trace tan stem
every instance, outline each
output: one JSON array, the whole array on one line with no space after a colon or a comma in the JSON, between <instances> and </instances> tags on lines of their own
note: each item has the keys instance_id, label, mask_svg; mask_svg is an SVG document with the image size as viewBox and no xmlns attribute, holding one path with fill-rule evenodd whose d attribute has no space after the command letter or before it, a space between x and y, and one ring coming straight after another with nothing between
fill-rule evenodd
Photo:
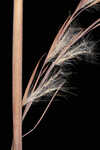
<instances>
[{"instance_id":1,"label":"tan stem","mask_svg":"<svg viewBox=\"0 0 100 150\"><path fill-rule=\"evenodd\" d=\"M13 149L16 150L22 150L22 109L21 105L22 93L22 34L23 18L23 0L14 0L14 8L13 25L13 63L12 61L13 72L12 77L13 75L13 87L12 91L13 97Z\"/></svg>"}]
</instances>

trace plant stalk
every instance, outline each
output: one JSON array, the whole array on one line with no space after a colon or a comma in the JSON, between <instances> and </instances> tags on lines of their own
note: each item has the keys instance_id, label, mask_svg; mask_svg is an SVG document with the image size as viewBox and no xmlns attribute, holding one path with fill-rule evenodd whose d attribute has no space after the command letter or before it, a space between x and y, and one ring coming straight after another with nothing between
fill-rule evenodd
<instances>
[{"instance_id":1,"label":"plant stalk","mask_svg":"<svg viewBox=\"0 0 100 150\"><path fill-rule=\"evenodd\" d=\"M22 106L21 102L22 98L22 33L23 27L22 29L23 23L23 0L14 0L13 19L13 45L12 68L13 72L12 73L12 84L13 88L12 89L13 107L13 150L22 150Z\"/></svg>"}]
</instances>

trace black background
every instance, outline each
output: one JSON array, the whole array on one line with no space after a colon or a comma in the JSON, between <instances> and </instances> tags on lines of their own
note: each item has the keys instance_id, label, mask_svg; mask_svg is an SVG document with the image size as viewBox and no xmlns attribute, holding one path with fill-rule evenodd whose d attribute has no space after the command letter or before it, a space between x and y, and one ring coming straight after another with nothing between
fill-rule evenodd
<instances>
[{"instance_id":1,"label":"black background","mask_svg":"<svg viewBox=\"0 0 100 150\"><path fill-rule=\"evenodd\" d=\"M54 149L60 148L61 150L65 149L69 149L73 146L76 148L83 148L97 145L98 141L97 137L99 128L99 101L100 97L99 95L100 77L99 79L100 71L100 67L99 52L98 55L98 63L86 63L82 62L82 61L75 65L75 71L73 68L73 71L77 72L77 75L73 75L72 81L75 87L78 89L77 96L72 95L65 98L68 100L61 99L54 102L48 111L46 115L36 130L32 133L23 139L23 149L47 149L49 148ZM54 1L31 1L24 0L24 8L23 45L23 93L33 70L38 60L43 53L48 51L52 43L55 36L68 15L69 11L73 12L79 1L77 0L57 1L54 5ZM1 67L6 69L2 72L7 76L4 79L4 99L2 100L4 103L1 118L3 126L3 134L2 139L7 147L6 150L10 149L12 137L12 75L12 36L13 4L13 0L7 0L5 12L3 15L6 15L2 22L5 26L3 34L5 44L3 44L5 50L7 58L5 62L5 67ZM33 105L25 120L23 124L23 133L24 133L31 129L38 119L48 102ZM99 14L100 11L96 11L92 10L92 14L88 11L80 17L80 24L84 27L91 23L100 16L95 14ZM100 29L94 31L92 34L93 38L100 39L99 32L100 34ZM98 53L99 51L99 45L98 47ZM7 82L5 81L7 78Z\"/></svg>"}]
</instances>

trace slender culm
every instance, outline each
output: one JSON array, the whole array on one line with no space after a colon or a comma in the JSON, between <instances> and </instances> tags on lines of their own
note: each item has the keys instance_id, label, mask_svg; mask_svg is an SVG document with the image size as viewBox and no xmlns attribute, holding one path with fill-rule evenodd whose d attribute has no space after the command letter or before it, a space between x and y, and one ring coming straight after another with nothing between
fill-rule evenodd
<instances>
[{"instance_id":1,"label":"slender culm","mask_svg":"<svg viewBox=\"0 0 100 150\"><path fill-rule=\"evenodd\" d=\"M13 99L13 150L22 150L22 109L21 105L22 95L22 27L23 13L22 15L23 9L23 0L14 0L14 8L13 13L14 11L13 20L13 64L12 62L13 66L13 85L12 89Z\"/></svg>"}]
</instances>

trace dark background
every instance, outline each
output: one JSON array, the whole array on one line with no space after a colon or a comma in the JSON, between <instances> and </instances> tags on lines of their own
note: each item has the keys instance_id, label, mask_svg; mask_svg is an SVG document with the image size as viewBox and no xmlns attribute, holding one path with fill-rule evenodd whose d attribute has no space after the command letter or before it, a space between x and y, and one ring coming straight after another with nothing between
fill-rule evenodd
<instances>
[{"instance_id":1,"label":"dark background","mask_svg":"<svg viewBox=\"0 0 100 150\"><path fill-rule=\"evenodd\" d=\"M98 141L99 117L99 104L100 94L99 96L100 77L99 79L100 73L99 44L97 50L98 54L98 58L95 63L91 63L82 61L76 64L73 70L78 73L73 74L72 82L71 84L77 88L76 92L77 96L74 95L66 96L66 99L60 99L59 101L55 101L50 108L42 121L35 131L23 139L23 149L47 149L49 148L54 149L60 148L61 150L65 149L69 149L73 146L76 148L83 148L93 146L97 145ZM66 19L68 15L69 11L73 12L79 1L73 0L59 1L54 4L54 1L31 1L24 0L24 9L23 46L23 93L33 70L38 60L43 53L48 51L52 43L55 36L63 23ZM5 12L3 15L6 15L2 22L6 25L3 36L7 44L2 44L6 50L6 54L7 58L5 62L5 69L4 69L7 81L4 86L4 90L6 93L6 95L4 91L4 97L6 96L3 107L1 118L3 126L3 135L6 134L2 139L5 143L6 149L10 149L12 137L12 60L12 38L13 0L7 0ZM23 125L23 133L27 132L28 130L32 128L38 119L48 102L33 105L26 118ZM79 20L80 24L84 27L91 23L100 16L100 12L93 9L91 14L88 10L87 12L82 14ZM99 28L92 32L93 39L100 39L100 28ZM3 63L1 68L3 68Z\"/></svg>"}]
</instances>

